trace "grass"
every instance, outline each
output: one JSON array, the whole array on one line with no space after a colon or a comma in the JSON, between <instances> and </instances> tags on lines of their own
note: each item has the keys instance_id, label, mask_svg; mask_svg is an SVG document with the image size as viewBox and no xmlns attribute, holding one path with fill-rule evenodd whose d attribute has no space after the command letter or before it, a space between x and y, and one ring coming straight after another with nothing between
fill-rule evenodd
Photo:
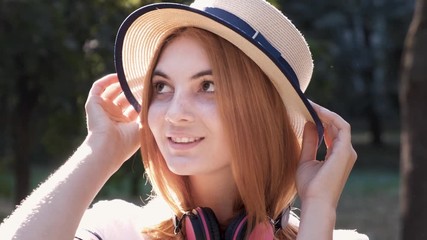
<instances>
[{"instance_id":1,"label":"grass","mask_svg":"<svg viewBox=\"0 0 427 240\"><path fill-rule=\"evenodd\" d=\"M383 134L383 144L378 146L369 145L370 137L366 132L359 132L353 133L352 140L355 149L358 153L358 159L342 194L339 206L337 210L337 228L356 229L360 232L366 234L372 239L380 239L395 240L399 239L400 234L399 211L399 192L400 178L399 174L400 146L400 134L397 127L395 126Z\"/></svg>"},{"instance_id":2,"label":"grass","mask_svg":"<svg viewBox=\"0 0 427 240\"><path fill-rule=\"evenodd\" d=\"M397 171L387 170L363 170L356 169L352 173L343 192L339 206L337 210L337 228L356 229L360 232L368 235L372 239L378 239L397 240L399 235L399 175Z\"/></svg>"}]
</instances>

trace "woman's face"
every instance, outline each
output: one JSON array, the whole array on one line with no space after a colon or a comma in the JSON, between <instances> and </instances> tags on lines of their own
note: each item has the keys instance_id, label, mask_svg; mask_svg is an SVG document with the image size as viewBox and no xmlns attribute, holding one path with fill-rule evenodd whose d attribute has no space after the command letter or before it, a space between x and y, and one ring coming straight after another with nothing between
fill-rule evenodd
<instances>
[{"instance_id":1,"label":"woman's face","mask_svg":"<svg viewBox=\"0 0 427 240\"><path fill-rule=\"evenodd\" d=\"M171 171L180 175L194 175L216 173L229 168L231 161L230 147L224 131L222 122L219 115L217 103L215 97L215 80L212 75L212 69L205 51L199 43L190 37L177 37L165 47L154 70L152 78L153 96L148 113L148 124L155 138L157 144Z\"/></svg>"}]
</instances>

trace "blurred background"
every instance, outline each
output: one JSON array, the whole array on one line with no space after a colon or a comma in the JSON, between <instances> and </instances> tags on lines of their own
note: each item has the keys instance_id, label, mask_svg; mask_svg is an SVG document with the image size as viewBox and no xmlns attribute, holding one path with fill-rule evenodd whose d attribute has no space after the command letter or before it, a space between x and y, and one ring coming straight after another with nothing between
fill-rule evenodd
<instances>
[{"instance_id":1,"label":"blurred background","mask_svg":"<svg viewBox=\"0 0 427 240\"><path fill-rule=\"evenodd\" d=\"M93 81L108 73L114 72L113 47L117 29L126 16L138 7L154 1L125 0L0 0L0 217L0 221L11 213L15 205L65 161L84 138L86 133L84 107L87 94ZM338 211L337 228L350 228L368 234L371 239L400 239L401 229L399 206L400 166L400 135L401 129L399 95L400 81L402 73L402 58L405 40L415 8L415 0L337 0L319 1L297 0L270 0L288 16L307 38L314 57L315 71L307 93L310 99L339 113L352 124L354 146L360 156L342 196ZM99 194L98 199L122 198L141 203L150 191L143 176L143 170L139 155L134 157L113 176ZM174 1L186 3L190 1Z\"/></svg>"}]
</instances>

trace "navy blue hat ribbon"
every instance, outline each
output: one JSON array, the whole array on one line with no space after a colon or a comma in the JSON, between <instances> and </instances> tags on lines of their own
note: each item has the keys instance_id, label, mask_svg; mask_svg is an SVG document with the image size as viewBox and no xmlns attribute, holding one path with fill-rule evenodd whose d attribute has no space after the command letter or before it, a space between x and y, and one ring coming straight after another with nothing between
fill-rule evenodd
<instances>
[{"instance_id":1,"label":"navy blue hat ribbon","mask_svg":"<svg viewBox=\"0 0 427 240\"><path fill-rule=\"evenodd\" d=\"M282 57L280 52L273 46L268 41L261 33L253 28L247 23L243 20L235 15L229 12L222 9L209 7L204 9L204 11L217 17L228 23L230 25L240 30L240 34L252 39L263 49L265 53L273 57L273 58L278 64L285 75L294 87L299 89L300 85L297 76L292 68L288 62Z\"/></svg>"}]
</instances>

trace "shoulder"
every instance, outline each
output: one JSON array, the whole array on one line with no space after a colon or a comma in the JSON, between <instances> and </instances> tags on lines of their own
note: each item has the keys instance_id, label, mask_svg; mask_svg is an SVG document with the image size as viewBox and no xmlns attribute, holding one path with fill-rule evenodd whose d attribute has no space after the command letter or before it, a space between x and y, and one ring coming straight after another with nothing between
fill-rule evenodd
<instances>
[{"instance_id":1,"label":"shoulder","mask_svg":"<svg viewBox=\"0 0 427 240\"><path fill-rule=\"evenodd\" d=\"M341 229L337 229L333 231L333 240L369 240L368 236L364 234L359 233L355 230L347 230ZM289 223L294 226L299 227L299 220L298 216L294 213L292 211L292 214L290 216Z\"/></svg>"},{"instance_id":2,"label":"shoulder","mask_svg":"<svg viewBox=\"0 0 427 240\"><path fill-rule=\"evenodd\" d=\"M368 236L364 234L359 233L355 230L334 230L333 237L334 240L369 240Z\"/></svg>"},{"instance_id":3,"label":"shoulder","mask_svg":"<svg viewBox=\"0 0 427 240\"><path fill-rule=\"evenodd\" d=\"M141 231L144 227L158 223L165 217L171 217L170 213L166 216L163 205L156 199L151 201L145 206L141 206L122 200L115 199L117 200L100 201L96 203L89 209L85 213L81 221L77 234L83 234L92 233L99 236L102 239L133 239L138 240L147 239L142 236ZM155 210L157 209L158 213Z\"/></svg>"},{"instance_id":4,"label":"shoulder","mask_svg":"<svg viewBox=\"0 0 427 240\"><path fill-rule=\"evenodd\" d=\"M105 224L109 223L110 224L120 222L120 223L132 221L137 221L137 219L142 217L142 207L126 201L117 199L115 200L110 200L100 201L96 203L89 209L85 213L81 223L90 224L101 223Z\"/></svg>"}]
</instances>

